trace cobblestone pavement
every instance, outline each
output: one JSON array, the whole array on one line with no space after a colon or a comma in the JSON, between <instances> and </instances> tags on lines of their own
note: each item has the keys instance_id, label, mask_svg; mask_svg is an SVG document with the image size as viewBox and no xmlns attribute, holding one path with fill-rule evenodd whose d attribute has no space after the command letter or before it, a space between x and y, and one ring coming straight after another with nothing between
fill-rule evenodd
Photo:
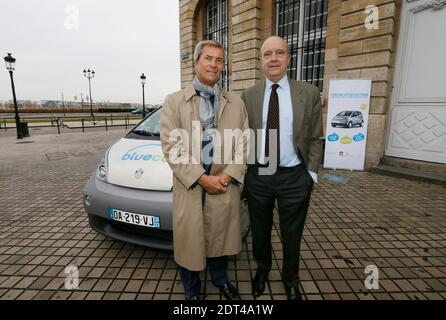
<instances>
[{"instance_id":1,"label":"cobblestone pavement","mask_svg":"<svg viewBox=\"0 0 446 320\"><path fill-rule=\"evenodd\" d=\"M82 203L82 188L94 170L106 147L123 135L125 131L121 129L105 132L68 133L61 135L36 135L19 142L12 137L1 137L0 143L0 299L183 299L183 291L177 267L172 258L172 253L135 246L107 238L91 230ZM302 245L300 278L304 299L446 299L446 190L443 186L362 172L337 171L337 174L350 177L350 181L343 185L322 182L317 185L313 194ZM252 299L250 282L255 266L250 250L252 238L248 237L243 250L236 258L230 260L230 277L237 284L244 299ZM266 294L261 299L286 299L280 278L282 251L276 216L273 234L273 269L270 275ZM65 267L72 264L79 268L80 282L78 290L65 290ZM366 290L364 283L366 276L365 267L369 265L377 265L379 272L379 290ZM220 299L219 293L211 284L207 275L203 272L205 299Z\"/></svg>"}]
</instances>

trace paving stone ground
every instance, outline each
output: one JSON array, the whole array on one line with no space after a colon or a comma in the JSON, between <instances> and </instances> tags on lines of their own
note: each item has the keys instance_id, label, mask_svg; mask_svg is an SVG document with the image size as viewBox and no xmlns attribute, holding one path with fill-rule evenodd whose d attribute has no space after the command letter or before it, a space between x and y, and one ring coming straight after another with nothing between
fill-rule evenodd
<instances>
[{"instance_id":1,"label":"paving stone ground","mask_svg":"<svg viewBox=\"0 0 446 320\"><path fill-rule=\"evenodd\" d=\"M14 136L0 135L0 299L145 299L174 300L183 298L183 291L177 267L171 253L132 245L107 238L91 230L82 203L82 190L108 145L124 135L124 129L114 129L107 132L103 131L34 135L18 143ZM338 175L350 177L349 181L343 185L320 182L313 193L302 244L300 278L303 297L309 300L330 300L351 299L355 300L446 299L446 188L439 185L361 172L336 171ZM250 281L256 266L251 253L251 238L249 235L242 252L230 260L230 278L237 284L244 299L252 299ZM260 299L277 300L286 298L280 275L282 252L278 220L276 215L273 233L273 265L266 292ZM69 265L76 265L79 271L79 288L74 290L65 289L65 268ZM366 278L365 267L375 265L379 272L379 289L366 290L364 283ZM206 299L221 299L218 290L213 287L206 272L201 273ZM321 175L333 171L321 170Z\"/></svg>"}]
</instances>

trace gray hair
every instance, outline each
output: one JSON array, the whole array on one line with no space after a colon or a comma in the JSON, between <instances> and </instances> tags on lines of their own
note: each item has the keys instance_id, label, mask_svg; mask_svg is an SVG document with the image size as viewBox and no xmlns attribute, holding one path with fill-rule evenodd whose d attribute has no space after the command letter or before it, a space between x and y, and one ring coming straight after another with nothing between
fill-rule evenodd
<instances>
[{"instance_id":1,"label":"gray hair","mask_svg":"<svg viewBox=\"0 0 446 320\"><path fill-rule=\"evenodd\" d=\"M196 46L194 52L194 62L196 65L202 53L203 48L207 46L210 47L214 47L222 49L225 55L225 50L223 46L218 42L214 40L202 40L204 41L200 41Z\"/></svg>"}]
</instances>

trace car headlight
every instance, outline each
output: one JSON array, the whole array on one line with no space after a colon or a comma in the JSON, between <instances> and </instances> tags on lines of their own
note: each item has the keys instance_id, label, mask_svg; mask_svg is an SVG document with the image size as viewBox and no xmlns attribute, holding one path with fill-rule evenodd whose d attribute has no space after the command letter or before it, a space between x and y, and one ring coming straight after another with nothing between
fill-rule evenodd
<instances>
[{"instance_id":1,"label":"car headlight","mask_svg":"<svg viewBox=\"0 0 446 320\"><path fill-rule=\"evenodd\" d=\"M109 149L107 149L104 156L101 160L96 171L96 178L102 181L107 182L108 174L108 157Z\"/></svg>"},{"instance_id":2,"label":"car headlight","mask_svg":"<svg viewBox=\"0 0 446 320\"><path fill-rule=\"evenodd\" d=\"M98 173L100 178L105 179L106 179L107 175L107 170L105 165L103 164L101 164L98 169Z\"/></svg>"}]
</instances>

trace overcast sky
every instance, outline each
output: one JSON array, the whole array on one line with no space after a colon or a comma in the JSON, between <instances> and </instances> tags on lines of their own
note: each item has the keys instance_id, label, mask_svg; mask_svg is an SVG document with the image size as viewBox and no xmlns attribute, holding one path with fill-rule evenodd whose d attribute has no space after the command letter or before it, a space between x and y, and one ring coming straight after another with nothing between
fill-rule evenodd
<instances>
[{"instance_id":1,"label":"overcast sky","mask_svg":"<svg viewBox=\"0 0 446 320\"><path fill-rule=\"evenodd\" d=\"M73 96L88 95L88 81L83 75L82 70L89 67L95 69L96 77L91 80L93 101L133 102L140 103L142 99L141 85L139 77L143 72L147 75L146 94L146 103L161 103L166 95L180 88L179 19L178 0L70 0L14 0L1 2L0 11L0 52L2 60L9 51L17 60L14 75L17 99L22 100L60 100L63 91L66 100L73 100ZM0 100L8 100L12 99L9 75L2 61L0 67Z\"/></svg>"}]
</instances>

